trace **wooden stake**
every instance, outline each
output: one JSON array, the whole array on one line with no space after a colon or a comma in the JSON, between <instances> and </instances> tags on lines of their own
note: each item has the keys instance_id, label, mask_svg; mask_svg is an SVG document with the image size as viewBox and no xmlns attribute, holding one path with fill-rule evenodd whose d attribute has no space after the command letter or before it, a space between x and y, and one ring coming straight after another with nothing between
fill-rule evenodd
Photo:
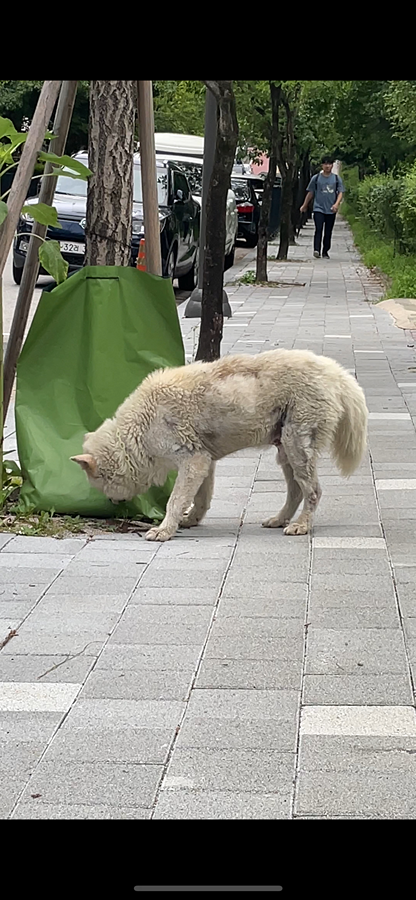
<instances>
[{"instance_id":1,"label":"wooden stake","mask_svg":"<svg viewBox=\"0 0 416 900\"><path fill-rule=\"evenodd\" d=\"M157 192L157 181L154 130L152 81L137 81L138 115L140 126L140 146L143 204L145 228L146 250L146 270L150 273L161 276L162 272L158 197Z\"/></svg>"}]
</instances>

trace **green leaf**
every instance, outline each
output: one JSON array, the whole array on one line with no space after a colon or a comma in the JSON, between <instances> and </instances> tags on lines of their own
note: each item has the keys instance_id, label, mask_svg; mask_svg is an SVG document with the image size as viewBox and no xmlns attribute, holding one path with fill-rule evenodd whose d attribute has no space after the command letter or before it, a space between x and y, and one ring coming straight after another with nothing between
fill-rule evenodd
<instances>
[{"instance_id":1,"label":"green leaf","mask_svg":"<svg viewBox=\"0 0 416 900\"><path fill-rule=\"evenodd\" d=\"M67 155L61 156L60 157L53 153L43 152L43 151L39 153L39 159L43 161L48 161L78 173L86 179L93 173L85 166L77 160Z\"/></svg>"},{"instance_id":2,"label":"green leaf","mask_svg":"<svg viewBox=\"0 0 416 900\"><path fill-rule=\"evenodd\" d=\"M58 228L62 228L61 224L58 221L56 208L43 203L39 202L38 203L25 205L22 209L22 213L28 213L33 219L41 224Z\"/></svg>"},{"instance_id":3,"label":"green leaf","mask_svg":"<svg viewBox=\"0 0 416 900\"><path fill-rule=\"evenodd\" d=\"M6 474L9 475L11 474L16 476L21 477L21 471L19 467L15 461L11 460L7 460L3 462L3 469Z\"/></svg>"},{"instance_id":4,"label":"green leaf","mask_svg":"<svg viewBox=\"0 0 416 900\"><path fill-rule=\"evenodd\" d=\"M58 241L45 241L39 249L39 259L42 266L54 279L58 285L59 284L66 280L68 271L68 262L63 259Z\"/></svg>"},{"instance_id":5,"label":"green leaf","mask_svg":"<svg viewBox=\"0 0 416 900\"><path fill-rule=\"evenodd\" d=\"M7 216L8 212L8 208L6 203L4 201L0 200L0 226Z\"/></svg>"},{"instance_id":6,"label":"green leaf","mask_svg":"<svg viewBox=\"0 0 416 900\"><path fill-rule=\"evenodd\" d=\"M68 170L63 168L52 165L52 173L58 176L61 175L75 179L86 180L86 176Z\"/></svg>"},{"instance_id":7,"label":"green leaf","mask_svg":"<svg viewBox=\"0 0 416 900\"><path fill-rule=\"evenodd\" d=\"M16 129L11 120L7 118L0 117L0 139L6 136L8 137L17 133Z\"/></svg>"}]
</instances>

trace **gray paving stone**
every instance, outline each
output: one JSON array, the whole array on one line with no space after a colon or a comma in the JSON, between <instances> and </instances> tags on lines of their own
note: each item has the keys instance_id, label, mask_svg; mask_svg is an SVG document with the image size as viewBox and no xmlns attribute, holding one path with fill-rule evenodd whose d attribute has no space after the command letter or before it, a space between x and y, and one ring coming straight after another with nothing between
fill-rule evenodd
<instances>
[{"instance_id":1,"label":"gray paving stone","mask_svg":"<svg viewBox=\"0 0 416 900\"><path fill-rule=\"evenodd\" d=\"M234 571L231 569L230 573L226 580L224 588L222 592L222 598L251 598L256 595L263 600L273 600L281 595L281 587L282 583L290 583L299 588L306 585L307 576L302 577L302 572L297 572L295 577L291 581L291 573L285 569L268 578L264 576L264 571L262 567L260 573L254 568L246 568L243 573L241 566Z\"/></svg>"},{"instance_id":2,"label":"gray paving stone","mask_svg":"<svg viewBox=\"0 0 416 900\"><path fill-rule=\"evenodd\" d=\"M240 721L247 720L251 722L259 720L294 723L297 718L300 698L299 691L277 690L246 690L206 689L202 690L194 689L190 698L186 714L188 723L193 719L213 718L230 720L234 718Z\"/></svg>"},{"instance_id":3,"label":"gray paving stone","mask_svg":"<svg viewBox=\"0 0 416 900\"><path fill-rule=\"evenodd\" d=\"M199 670L195 684L196 689L216 689L220 688L231 689L250 689L263 690L286 689L300 690L301 681L301 666L299 660L248 660L204 659Z\"/></svg>"},{"instance_id":4,"label":"gray paving stone","mask_svg":"<svg viewBox=\"0 0 416 900\"><path fill-rule=\"evenodd\" d=\"M139 621L135 624L134 617L129 616L115 628L112 637L112 645L119 643L123 645L131 644L138 645L168 645L172 646L179 645L183 646L188 644L193 646L198 645L202 646L208 632L209 624L188 624L184 622L153 622L155 623Z\"/></svg>"},{"instance_id":5,"label":"gray paving stone","mask_svg":"<svg viewBox=\"0 0 416 900\"><path fill-rule=\"evenodd\" d=\"M233 718L228 720L214 717L184 719L177 738L176 746L183 748L200 748L205 750L218 749L256 749L294 751L296 746L297 732L297 724L292 715L282 716L281 720L274 719L271 721L255 719L255 720Z\"/></svg>"},{"instance_id":6,"label":"gray paving stone","mask_svg":"<svg viewBox=\"0 0 416 900\"><path fill-rule=\"evenodd\" d=\"M112 595L124 596L127 598L133 590L136 584L137 578L110 578L99 576L95 576L80 578L72 577L67 577L67 573L54 580L53 587L48 593L49 596L68 595L85 596L86 599L91 596Z\"/></svg>"},{"instance_id":7,"label":"gray paving stone","mask_svg":"<svg viewBox=\"0 0 416 900\"><path fill-rule=\"evenodd\" d=\"M408 705L413 704L413 698L410 680L407 674L395 675L390 673L386 675L381 674L373 675L306 675L304 681L304 691L303 704L308 705Z\"/></svg>"},{"instance_id":8,"label":"gray paving stone","mask_svg":"<svg viewBox=\"0 0 416 900\"><path fill-rule=\"evenodd\" d=\"M39 799L32 800L28 802L18 804L11 817L13 819L44 819L55 820L60 819L69 820L80 819L84 820L89 819L99 820L104 819L149 819L152 813L151 809L143 809L136 807L123 807L88 805L65 805L39 802Z\"/></svg>"},{"instance_id":9,"label":"gray paving stone","mask_svg":"<svg viewBox=\"0 0 416 900\"><path fill-rule=\"evenodd\" d=\"M240 660L247 659L282 660L293 659L302 660L304 644L303 637L285 637L259 636L250 634L245 636L223 635L213 632L208 639L205 651L205 659L235 659Z\"/></svg>"},{"instance_id":10,"label":"gray paving stone","mask_svg":"<svg viewBox=\"0 0 416 900\"><path fill-rule=\"evenodd\" d=\"M95 660L95 656L90 656L86 654L73 658L62 655L49 656L45 655L24 654L16 654L11 657L0 653L0 682L26 682L55 683L59 682L80 684L84 681Z\"/></svg>"},{"instance_id":11,"label":"gray paving stone","mask_svg":"<svg viewBox=\"0 0 416 900\"><path fill-rule=\"evenodd\" d=\"M197 588L215 588L219 589L223 576L223 568L219 571L203 571L184 569L176 570L154 569L150 567L141 578L140 587L156 588L154 587L167 588L191 588L194 586Z\"/></svg>"},{"instance_id":12,"label":"gray paving stone","mask_svg":"<svg viewBox=\"0 0 416 900\"><path fill-rule=\"evenodd\" d=\"M141 764L164 764L175 736L176 726L154 727L138 727L124 726L119 729L103 727L96 723L87 727L73 726L67 719L54 737L47 750L45 760L50 763L55 760L59 762L111 762Z\"/></svg>"},{"instance_id":13,"label":"gray paving stone","mask_svg":"<svg viewBox=\"0 0 416 900\"><path fill-rule=\"evenodd\" d=\"M57 803L65 805L82 805L86 804L101 805L104 797L109 806L122 807L126 805L148 808L152 806L163 771L163 766L154 765L123 763L51 761L42 760L22 796L22 801L29 802L31 794L40 794L43 803Z\"/></svg>"},{"instance_id":14,"label":"gray paving stone","mask_svg":"<svg viewBox=\"0 0 416 900\"><path fill-rule=\"evenodd\" d=\"M330 591L335 591L341 588L350 592L354 591L368 592L371 588L372 594L388 594L391 590L391 578L388 576L377 576L371 575L366 577L362 574L356 575L349 573L342 582L340 574L312 574L312 592L316 589L324 589Z\"/></svg>"},{"instance_id":15,"label":"gray paving stone","mask_svg":"<svg viewBox=\"0 0 416 900\"><path fill-rule=\"evenodd\" d=\"M401 566L395 565L394 569L396 581L400 584L411 584L416 586L416 565L410 566Z\"/></svg>"},{"instance_id":16,"label":"gray paving stone","mask_svg":"<svg viewBox=\"0 0 416 900\"><path fill-rule=\"evenodd\" d=\"M416 616L416 592L412 584L400 584L397 586L400 609L403 616L409 616L411 617Z\"/></svg>"},{"instance_id":17,"label":"gray paving stone","mask_svg":"<svg viewBox=\"0 0 416 900\"><path fill-rule=\"evenodd\" d=\"M12 534L4 533L0 533L0 550L2 550L6 545L15 540L15 536Z\"/></svg>"},{"instance_id":18,"label":"gray paving stone","mask_svg":"<svg viewBox=\"0 0 416 900\"><path fill-rule=\"evenodd\" d=\"M308 631L308 642L306 662L306 674L313 674L379 674L404 674L406 670L405 655L402 636L399 630L385 629L361 629L339 630L310 627Z\"/></svg>"},{"instance_id":19,"label":"gray paving stone","mask_svg":"<svg viewBox=\"0 0 416 900\"><path fill-rule=\"evenodd\" d=\"M130 599L129 606L138 605L149 604L153 606L159 604L163 606L170 605L208 606L211 607L215 604L218 596L219 589L215 588L184 588L180 587L172 588L165 588L159 587L155 588L147 587L143 587L139 584Z\"/></svg>"},{"instance_id":20,"label":"gray paving stone","mask_svg":"<svg viewBox=\"0 0 416 900\"><path fill-rule=\"evenodd\" d=\"M86 544L86 538L76 538L58 539L51 537L32 536L15 535L12 544L8 544L6 552L19 553L53 554L59 557L63 555L76 555ZM0 534L0 547L4 549L4 544L1 540L2 536Z\"/></svg>"},{"instance_id":21,"label":"gray paving stone","mask_svg":"<svg viewBox=\"0 0 416 900\"><path fill-rule=\"evenodd\" d=\"M239 791L237 792L252 791L285 793L287 797L291 795L294 761L294 753L269 750L265 751L237 750L222 749L218 751L213 750L208 754L203 750L194 749L190 750L176 748L173 755L166 775L162 784L162 793L184 789L188 790Z\"/></svg>"},{"instance_id":22,"label":"gray paving stone","mask_svg":"<svg viewBox=\"0 0 416 900\"><path fill-rule=\"evenodd\" d=\"M174 558L160 558L157 556L151 565L149 572L155 573L155 569L159 573L165 572L167 578L172 573L180 572L183 570L190 572L199 572L216 573L220 575L225 572L227 565L227 560L208 558L208 550L207 557L193 559L188 556L178 556Z\"/></svg>"},{"instance_id":23,"label":"gray paving stone","mask_svg":"<svg viewBox=\"0 0 416 900\"><path fill-rule=\"evenodd\" d=\"M97 655L108 638L108 633L96 630L86 632L81 631L56 634L44 631L40 633L28 631L24 634L19 633L3 647L2 653L6 655L25 654L42 654L47 655L76 654L86 652L90 655Z\"/></svg>"},{"instance_id":24,"label":"gray paving stone","mask_svg":"<svg viewBox=\"0 0 416 900\"><path fill-rule=\"evenodd\" d=\"M0 711L0 733L2 741L15 742L21 744L32 741L37 742L45 742L45 745L49 741L62 718L63 714L60 712L24 712Z\"/></svg>"},{"instance_id":25,"label":"gray paving stone","mask_svg":"<svg viewBox=\"0 0 416 900\"><path fill-rule=\"evenodd\" d=\"M329 550L315 550L312 565L312 571L313 575L350 576L350 575L368 577L375 575L379 577L385 576L386 578L390 577L390 568L386 555L376 550L372 556L369 550L365 554L360 551L356 551L352 554L347 551L340 550L334 552ZM324 554L329 554L326 558Z\"/></svg>"},{"instance_id":26,"label":"gray paving stone","mask_svg":"<svg viewBox=\"0 0 416 900\"><path fill-rule=\"evenodd\" d=\"M171 646L167 645L130 645L114 644L110 641L104 649L97 660L96 669L111 669L135 671L161 671L178 670L194 671L202 650L200 645Z\"/></svg>"},{"instance_id":27,"label":"gray paving stone","mask_svg":"<svg viewBox=\"0 0 416 900\"><path fill-rule=\"evenodd\" d=\"M152 672L123 672L111 670L99 670L91 673L80 695L81 699L120 699L143 700L185 700L192 683L193 672L184 670L177 672L170 671Z\"/></svg>"},{"instance_id":28,"label":"gray paving stone","mask_svg":"<svg viewBox=\"0 0 416 900\"><path fill-rule=\"evenodd\" d=\"M391 583L387 587L382 590L372 590L370 585L367 591L358 590L346 591L343 587L339 590L331 589L326 590L324 585L313 588L311 593L310 608L313 612L320 610L324 611L337 608L340 609L356 608L360 610L366 608L376 610L386 609L389 611L394 608L395 598L393 584ZM343 580L342 585L346 584Z\"/></svg>"},{"instance_id":29,"label":"gray paving stone","mask_svg":"<svg viewBox=\"0 0 416 900\"><path fill-rule=\"evenodd\" d=\"M31 633L38 635L45 633L52 633L56 635L82 632L89 632L110 633L118 620L119 616L118 612L102 612L97 609L90 612L84 609L80 611L69 611L64 608L56 612L42 608L42 600L31 615L19 629L19 636L24 637Z\"/></svg>"},{"instance_id":30,"label":"gray paving stone","mask_svg":"<svg viewBox=\"0 0 416 900\"><path fill-rule=\"evenodd\" d=\"M55 570L50 568L32 568L31 566L7 568L3 564L0 568L0 590L13 585L17 589L25 590L25 586L30 586L37 587L39 592L44 589L53 581L60 570L57 566ZM10 553L7 557L9 560Z\"/></svg>"},{"instance_id":31,"label":"gray paving stone","mask_svg":"<svg viewBox=\"0 0 416 900\"><path fill-rule=\"evenodd\" d=\"M13 777L7 774L4 778L0 776L0 819L8 819L14 807L25 784L25 778Z\"/></svg>"},{"instance_id":32,"label":"gray paving stone","mask_svg":"<svg viewBox=\"0 0 416 900\"><path fill-rule=\"evenodd\" d=\"M297 814L303 815L324 813L328 815L357 815L365 817L386 818L397 817L416 818L416 794L414 774L406 777L401 774L382 773L359 775L355 773L344 772L341 779L339 773L322 773L315 771L300 774L297 800L295 809Z\"/></svg>"},{"instance_id":33,"label":"gray paving stone","mask_svg":"<svg viewBox=\"0 0 416 900\"><path fill-rule=\"evenodd\" d=\"M28 553L7 552L7 547L0 554L0 567L7 571L11 568L16 569L30 569L37 574L38 570L48 572L48 577L51 578L50 570L57 573L61 570L67 567L74 558L73 555L53 553L32 553L29 558Z\"/></svg>"},{"instance_id":34,"label":"gray paving stone","mask_svg":"<svg viewBox=\"0 0 416 900\"><path fill-rule=\"evenodd\" d=\"M376 523L373 525L363 525L359 524L355 525L326 525L315 523L313 530L313 535L316 537L325 537L323 536L338 537L374 537L378 538L382 536L380 525Z\"/></svg>"},{"instance_id":35,"label":"gray paving stone","mask_svg":"<svg viewBox=\"0 0 416 900\"><path fill-rule=\"evenodd\" d=\"M307 616L309 623L315 627L333 629L352 629L400 628L400 621L395 607L370 607L366 606L350 607L318 607L312 602Z\"/></svg>"},{"instance_id":36,"label":"gray paving stone","mask_svg":"<svg viewBox=\"0 0 416 900\"><path fill-rule=\"evenodd\" d=\"M16 602L28 602L35 603L46 592L49 583L39 585L38 583L33 584L7 583L8 584L0 583L0 604L6 603L10 601Z\"/></svg>"},{"instance_id":37,"label":"gray paving stone","mask_svg":"<svg viewBox=\"0 0 416 900\"><path fill-rule=\"evenodd\" d=\"M278 793L261 793L226 791L182 791L162 791L156 804L153 819L281 819L290 817L290 806L291 798L290 791Z\"/></svg>"},{"instance_id":38,"label":"gray paving stone","mask_svg":"<svg viewBox=\"0 0 416 900\"><path fill-rule=\"evenodd\" d=\"M218 618L233 616L272 618L304 618L307 598L307 589L306 585L293 584L295 585L286 585L286 592L279 598L269 598L257 597L253 598L227 597L221 599L218 609Z\"/></svg>"},{"instance_id":39,"label":"gray paving stone","mask_svg":"<svg viewBox=\"0 0 416 900\"><path fill-rule=\"evenodd\" d=\"M66 721L73 728L109 728L113 729L134 728L160 728L175 727L179 725L184 709L184 703L177 701L154 700L98 699L79 699L70 711Z\"/></svg>"},{"instance_id":40,"label":"gray paving stone","mask_svg":"<svg viewBox=\"0 0 416 900\"><path fill-rule=\"evenodd\" d=\"M129 599L125 593L120 596L99 594L88 596L85 594L53 594L53 585L51 590L46 592L38 604L37 609L40 613L55 616L58 614L65 616L78 614L82 616L86 614L91 615L97 612L103 614L108 614L112 615L122 613ZM0 604L0 614L1 612L1 602Z\"/></svg>"},{"instance_id":41,"label":"gray paving stone","mask_svg":"<svg viewBox=\"0 0 416 900\"><path fill-rule=\"evenodd\" d=\"M97 577L103 577L107 579L126 578L130 577L133 580L137 580L146 571L147 565L140 562L135 563L113 562L100 562L96 560L90 561L78 561L77 557L76 559L72 560L65 570L65 575L68 582L72 579L84 578L88 581Z\"/></svg>"},{"instance_id":42,"label":"gray paving stone","mask_svg":"<svg viewBox=\"0 0 416 900\"><path fill-rule=\"evenodd\" d=\"M100 564L104 563L109 564L134 566L142 564L145 565L152 561L157 553L157 546L154 550L151 543L141 544L134 543L133 546L125 543L117 543L113 546L106 542L91 542L85 545L76 556L76 562L83 563Z\"/></svg>"}]
</instances>

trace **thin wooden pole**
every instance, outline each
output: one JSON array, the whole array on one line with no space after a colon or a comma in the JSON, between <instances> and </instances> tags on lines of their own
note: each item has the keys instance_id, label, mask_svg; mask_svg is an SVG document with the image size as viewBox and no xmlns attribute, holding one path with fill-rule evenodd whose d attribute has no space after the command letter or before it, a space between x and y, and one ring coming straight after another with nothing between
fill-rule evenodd
<instances>
[{"instance_id":1,"label":"thin wooden pole","mask_svg":"<svg viewBox=\"0 0 416 900\"><path fill-rule=\"evenodd\" d=\"M4 386L3 393L4 413L6 417L13 386L16 367L23 340L35 286L39 271L39 263L38 250L41 242L37 237L44 238L47 231L47 226L34 221L32 233L24 266L22 280L17 299L4 362ZM58 102L54 121L53 130L57 136L50 144L50 150L60 157L64 152L77 91L77 81L63 81ZM49 162L45 164L45 173L49 176L42 179L38 201L52 206L57 177L47 174L52 171L52 166Z\"/></svg>"},{"instance_id":2,"label":"thin wooden pole","mask_svg":"<svg viewBox=\"0 0 416 900\"><path fill-rule=\"evenodd\" d=\"M45 135L53 111L60 87L62 81L45 81L43 85L35 111L26 142L23 146L22 153L7 201L8 214L0 229L0 277L2 276L18 222L21 209L26 199L38 152L41 150Z\"/></svg>"},{"instance_id":3,"label":"thin wooden pole","mask_svg":"<svg viewBox=\"0 0 416 900\"><path fill-rule=\"evenodd\" d=\"M153 95L151 81L137 81L138 113L140 128L140 149L145 233L146 261L146 270L150 273L157 275L162 275L162 270L160 238L159 209L158 205L154 126Z\"/></svg>"}]
</instances>

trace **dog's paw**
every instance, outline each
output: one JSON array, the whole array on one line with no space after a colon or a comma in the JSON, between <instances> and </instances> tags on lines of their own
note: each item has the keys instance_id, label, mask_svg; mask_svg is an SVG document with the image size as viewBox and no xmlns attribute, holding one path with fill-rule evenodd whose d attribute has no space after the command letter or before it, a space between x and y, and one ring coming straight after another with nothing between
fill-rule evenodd
<instances>
[{"instance_id":1,"label":"dog's paw","mask_svg":"<svg viewBox=\"0 0 416 900\"><path fill-rule=\"evenodd\" d=\"M284 528L284 535L303 535L307 534L308 530L308 525L294 522Z\"/></svg>"},{"instance_id":2,"label":"dog's paw","mask_svg":"<svg viewBox=\"0 0 416 900\"><path fill-rule=\"evenodd\" d=\"M151 541L157 541L161 542L169 540L173 536L171 532L166 529L159 527L152 527L145 535L145 539Z\"/></svg>"},{"instance_id":3,"label":"dog's paw","mask_svg":"<svg viewBox=\"0 0 416 900\"><path fill-rule=\"evenodd\" d=\"M199 523L199 519L196 515L191 512L189 515L185 514L182 519L180 523L180 527L185 528L196 527Z\"/></svg>"},{"instance_id":4,"label":"dog's paw","mask_svg":"<svg viewBox=\"0 0 416 900\"><path fill-rule=\"evenodd\" d=\"M283 519L279 516L275 516L268 519L262 522L262 527L269 528L275 528L284 527L288 525L289 521L288 519Z\"/></svg>"}]
</instances>

